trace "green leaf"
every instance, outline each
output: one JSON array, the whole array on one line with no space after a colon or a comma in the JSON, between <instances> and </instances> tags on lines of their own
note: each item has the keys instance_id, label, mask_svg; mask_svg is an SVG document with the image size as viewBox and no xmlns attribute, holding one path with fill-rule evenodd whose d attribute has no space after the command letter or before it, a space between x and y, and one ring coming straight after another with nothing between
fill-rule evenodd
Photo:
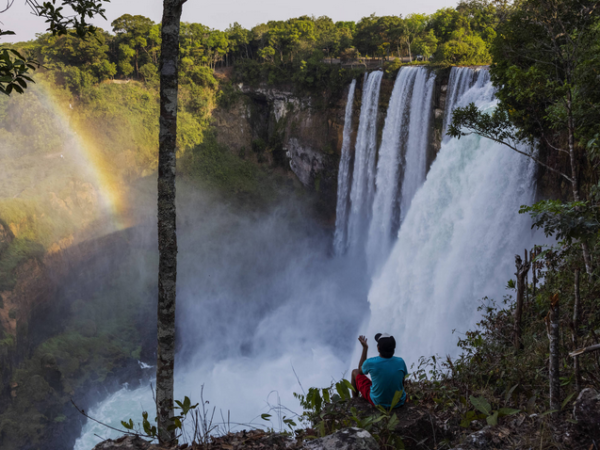
<instances>
[{"instance_id":1,"label":"green leaf","mask_svg":"<svg viewBox=\"0 0 600 450\"><path fill-rule=\"evenodd\" d=\"M566 399L562 402L561 406L561 410L565 408L565 407L572 399L576 393L574 392L565 398Z\"/></svg>"},{"instance_id":2,"label":"green leaf","mask_svg":"<svg viewBox=\"0 0 600 450\"><path fill-rule=\"evenodd\" d=\"M505 397L505 403L509 403L508 402L511 398L513 393L515 390L519 385L518 383L512 387L508 392Z\"/></svg>"},{"instance_id":3,"label":"green leaf","mask_svg":"<svg viewBox=\"0 0 600 450\"><path fill-rule=\"evenodd\" d=\"M470 397L469 397L472 404L476 409L485 414L489 416L492 412L491 406L489 402L483 397L475 397L471 395Z\"/></svg>"},{"instance_id":4,"label":"green leaf","mask_svg":"<svg viewBox=\"0 0 600 450\"><path fill-rule=\"evenodd\" d=\"M265 414L261 414L261 419L267 421L272 417L270 414L264 413Z\"/></svg>"},{"instance_id":5,"label":"green leaf","mask_svg":"<svg viewBox=\"0 0 600 450\"><path fill-rule=\"evenodd\" d=\"M517 409L507 408L500 408L498 411L499 417L501 417L508 416L516 414L520 412L521 411Z\"/></svg>"},{"instance_id":6,"label":"green leaf","mask_svg":"<svg viewBox=\"0 0 600 450\"><path fill-rule=\"evenodd\" d=\"M357 391L355 389L351 382L346 379L343 379L342 381L350 391L355 392Z\"/></svg>"},{"instance_id":7,"label":"green leaf","mask_svg":"<svg viewBox=\"0 0 600 450\"><path fill-rule=\"evenodd\" d=\"M397 426L399 422L398 418L396 414L393 414L390 419L387 426L387 429L391 431L395 429Z\"/></svg>"},{"instance_id":8,"label":"green leaf","mask_svg":"<svg viewBox=\"0 0 600 450\"><path fill-rule=\"evenodd\" d=\"M499 412L497 411L496 410L493 414L488 416L486 420L489 426L496 426L498 422Z\"/></svg>"},{"instance_id":9,"label":"green leaf","mask_svg":"<svg viewBox=\"0 0 600 450\"><path fill-rule=\"evenodd\" d=\"M322 396L324 400L326 403L330 403L330 396L329 389L322 389Z\"/></svg>"},{"instance_id":10,"label":"green leaf","mask_svg":"<svg viewBox=\"0 0 600 450\"><path fill-rule=\"evenodd\" d=\"M350 396L349 391L347 387L344 383L340 381L341 382L336 383L335 388L342 400L346 400L350 398Z\"/></svg>"},{"instance_id":11,"label":"green leaf","mask_svg":"<svg viewBox=\"0 0 600 450\"><path fill-rule=\"evenodd\" d=\"M393 398L390 409L390 411L394 409L397 406L401 399L403 395L403 390L399 391L396 391Z\"/></svg>"}]
</instances>

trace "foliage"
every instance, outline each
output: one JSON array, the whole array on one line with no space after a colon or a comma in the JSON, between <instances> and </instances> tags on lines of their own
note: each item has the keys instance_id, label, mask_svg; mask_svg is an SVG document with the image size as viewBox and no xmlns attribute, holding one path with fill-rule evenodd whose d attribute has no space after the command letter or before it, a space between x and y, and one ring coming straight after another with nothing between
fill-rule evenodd
<instances>
[{"instance_id":1,"label":"foliage","mask_svg":"<svg viewBox=\"0 0 600 450\"><path fill-rule=\"evenodd\" d=\"M531 206L522 206L519 213L529 213L533 220L532 228L542 228L546 236L554 236L559 240L563 241L566 245L571 245L573 241L592 241L597 238L600 230L600 212L597 205L593 205L589 202L574 202L564 203L559 200L542 200Z\"/></svg>"},{"instance_id":2,"label":"foliage","mask_svg":"<svg viewBox=\"0 0 600 450\"><path fill-rule=\"evenodd\" d=\"M348 380L344 379L328 387L322 389L311 387L306 395L294 393L304 410L301 420L314 427L321 437L331 434L343 428L352 426L364 429L370 432L377 441L382 449L405 449L402 437L395 433L399 422L397 415L393 412L403 396L403 391L396 392L389 409L378 406L372 409L372 413L366 414L359 412L357 408L350 404L354 388Z\"/></svg>"},{"instance_id":3,"label":"foliage","mask_svg":"<svg viewBox=\"0 0 600 450\"><path fill-rule=\"evenodd\" d=\"M0 92L4 94L9 95L14 91L22 94L27 87L27 82L34 82L29 75L37 68L38 63L30 58L22 56L21 53L14 49L0 47ZM9 31L4 31L0 30L0 36L13 35L16 33Z\"/></svg>"},{"instance_id":4,"label":"foliage","mask_svg":"<svg viewBox=\"0 0 600 450\"><path fill-rule=\"evenodd\" d=\"M96 15L105 18L103 3L111 0L61 0L58 7L56 6L57 0L44 2L40 5L37 0L27 0L34 13L46 19L48 30L54 35L63 35L69 33L71 28L82 39L96 32L96 28L87 21ZM41 65L38 61L29 57L24 57L15 49L0 46L0 92L9 95L14 91L22 94L27 86L27 81L33 82L30 76L35 69ZM63 11L65 6L73 10L74 15L64 16ZM12 31L0 31L0 36L15 35ZM7 7L11 7L14 2L9 0Z\"/></svg>"}]
</instances>

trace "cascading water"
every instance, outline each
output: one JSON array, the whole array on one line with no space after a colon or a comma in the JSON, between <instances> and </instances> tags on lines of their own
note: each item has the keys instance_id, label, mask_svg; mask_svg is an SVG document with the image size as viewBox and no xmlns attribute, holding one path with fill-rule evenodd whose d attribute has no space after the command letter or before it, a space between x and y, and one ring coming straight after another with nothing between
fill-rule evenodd
<instances>
[{"instance_id":1,"label":"cascading water","mask_svg":"<svg viewBox=\"0 0 600 450\"><path fill-rule=\"evenodd\" d=\"M456 341L451 338L454 329L464 331L476 324L478 301L486 295L499 299L503 296L506 280L511 276L513 249L526 247L531 239L528 217L518 215L519 206L533 201L533 181L534 163L505 147L472 134L459 140L453 139L444 143L428 174L427 179L415 196L398 235L398 239L390 256L371 288L368 298L371 310L368 335L386 331L396 336L398 352L410 365L422 355L443 354L457 354ZM486 74L472 74L481 80L457 99L453 106L463 106L473 102L482 110L495 107L494 90ZM454 76L450 92L462 91L467 75Z\"/></svg>"},{"instance_id":2,"label":"cascading water","mask_svg":"<svg viewBox=\"0 0 600 450\"><path fill-rule=\"evenodd\" d=\"M500 297L512 270L512 249L528 246L529 220L517 214L520 205L533 201L533 163L510 150L474 135L445 141L424 183L425 149L433 79L421 68L403 68L399 76L390 103L403 126L392 126L391 116L386 121L380 159L382 181L384 152L395 148L396 175L389 179L397 187L389 202L402 202L404 219L391 253L371 284L352 252L345 258L329 258L325 251L329 237L310 230L289 230L281 224L285 215L279 213L257 220L223 217L206 221L206 215L188 221L198 225L195 233L183 234L182 263L177 321L183 343L177 359L176 397L190 396L196 403L200 398L200 387L205 383L207 399L242 422L244 428L274 404L294 409L298 406L291 393L301 391L296 373L304 386L322 386L344 375L360 322L367 314L364 298L368 296L371 312L367 335L385 331L396 335L399 354L411 365L422 355L456 353L451 337L452 329L466 330L476 322L478 300L485 295ZM374 200L377 109L382 72L377 71L365 78L350 201L347 242L362 250ZM89 413L104 422L117 426L122 419L138 421L143 410L153 411L152 396L147 385L135 390L124 389L107 398ZM456 68L449 91L457 95L446 110L474 101L481 108L494 108L493 90L487 72ZM119 436L89 421L74 449L89 450L103 437ZM379 208L372 213L393 233L394 212L382 219ZM340 166L341 178L349 185L350 166ZM349 123L347 107L344 146L349 151ZM401 194L397 190L401 168L404 172ZM408 142L405 154L399 149L402 141ZM237 219L239 232L228 229ZM256 426L270 426L258 420ZM405 168L399 165L405 155Z\"/></svg>"},{"instance_id":3,"label":"cascading water","mask_svg":"<svg viewBox=\"0 0 600 450\"><path fill-rule=\"evenodd\" d=\"M380 88L383 72L376 71L364 76L362 103L355 149L355 157L351 192L350 197L351 207L348 219L348 245L350 249L359 249L364 243L371 215L371 210L375 191L376 151L376 128Z\"/></svg>"},{"instance_id":4,"label":"cascading water","mask_svg":"<svg viewBox=\"0 0 600 450\"><path fill-rule=\"evenodd\" d=\"M345 118L343 134L343 141L342 145L338 176L337 208L336 209L336 226L334 238L334 249L337 255L341 255L345 253L347 241L347 227L350 183L350 164L351 156L350 151L351 143L352 121L353 106L356 84L356 80L353 80L349 88L345 112Z\"/></svg>"},{"instance_id":5,"label":"cascading water","mask_svg":"<svg viewBox=\"0 0 600 450\"><path fill-rule=\"evenodd\" d=\"M427 147L429 143L428 137L433 113L433 105L432 101L435 79L434 74L428 77L424 76L419 77L418 81L415 85L415 90L411 104L411 118L407 145L406 158L406 168L402 185L400 212L400 224L403 221L409 209L414 196L425 180L427 167ZM423 67L421 71L427 71ZM419 94L416 98L415 94Z\"/></svg>"},{"instance_id":6,"label":"cascading water","mask_svg":"<svg viewBox=\"0 0 600 450\"><path fill-rule=\"evenodd\" d=\"M446 136L447 129L452 121L452 114L459 101L467 90L473 86L482 87L489 82L489 72L485 69L474 69L467 67L453 67L450 74L447 94L443 128L443 141L447 142L450 138Z\"/></svg>"},{"instance_id":7,"label":"cascading water","mask_svg":"<svg viewBox=\"0 0 600 450\"><path fill-rule=\"evenodd\" d=\"M430 120L432 113L432 98L435 76L425 67L405 67L399 71L390 100L380 148L377 167L376 190L366 249L367 258L372 272L384 261L392 247L400 221L400 214L404 215L403 211L409 207L413 196L425 178L426 166L426 157ZM403 176L402 188L399 196L399 179Z\"/></svg>"}]
</instances>

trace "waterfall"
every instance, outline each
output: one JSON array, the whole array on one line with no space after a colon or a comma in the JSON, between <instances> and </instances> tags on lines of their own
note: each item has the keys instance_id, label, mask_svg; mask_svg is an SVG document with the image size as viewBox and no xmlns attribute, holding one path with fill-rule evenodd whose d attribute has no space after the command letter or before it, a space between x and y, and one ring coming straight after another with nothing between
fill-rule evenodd
<instances>
[{"instance_id":1,"label":"waterfall","mask_svg":"<svg viewBox=\"0 0 600 450\"><path fill-rule=\"evenodd\" d=\"M354 79L349 88L345 112L345 117L341 155L338 174L338 186L336 216L336 226L334 238L334 249L336 254L340 255L344 253L346 249L347 239L347 228L350 180L350 162L351 158L350 151L351 143L352 121L353 106L356 83Z\"/></svg>"},{"instance_id":2,"label":"waterfall","mask_svg":"<svg viewBox=\"0 0 600 450\"><path fill-rule=\"evenodd\" d=\"M443 127L443 141L447 142L449 138L446 135L447 129L452 121L452 114L458 103L467 90L474 86L481 88L489 82L489 72L485 69L474 69L467 67L452 67L449 80L448 87Z\"/></svg>"},{"instance_id":3,"label":"waterfall","mask_svg":"<svg viewBox=\"0 0 600 450\"><path fill-rule=\"evenodd\" d=\"M531 238L529 218L518 214L520 205L530 203L534 197L533 175L535 166L530 160L501 145L474 135L458 139L450 139L444 143L421 188L416 194L399 231L396 244L378 276L374 278L368 297L371 313L367 336L372 336L377 332L388 332L394 335L398 344L398 354L414 364L421 355L456 355L457 349L453 331L463 332L474 326L479 317L477 308L482 297L488 295L500 301L505 293L504 287L514 271L513 252L529 245ZM495 107L494 91L487 74L477 73L471 69L455 69L449 92L463 92L453 100L450 109L473 102L481 109L489 110ZM464 87L469 76L471 88Z\"/></svg>"},{"instance_id":4,"label":"waterfall","mask_svg":"<svg viewBox=\"0 0 600 450\"><path fill-rule=\"evenodd\" d=\"M350 197L351 207L348 219L348 246L355 249L364 242L371 215L371 209L375 191L376 131L380 87L383 74L383 71L376 71L364 76L362 102L359 125L355 148L355 157L352 184Z\"/></svg>"},{"instance_id":5,"label":"waterfall","mask_svg":"<svg viewBox=\"0 0 600 450\"><path fill-rule=\"evenodd\" d=\"M404 210L408 209L413 196L424 180L426 173L426 158L430 121L432 113L432 97L435 77L426 67L405 67L399 71L390 100L383 132L377 168L376 189L366 251L372 272L387 257L394 241L394 235L398 229L401 217L405 215ZM399 193L399 182L403 177L401 193Z\"/></svg>"}]
</instances>

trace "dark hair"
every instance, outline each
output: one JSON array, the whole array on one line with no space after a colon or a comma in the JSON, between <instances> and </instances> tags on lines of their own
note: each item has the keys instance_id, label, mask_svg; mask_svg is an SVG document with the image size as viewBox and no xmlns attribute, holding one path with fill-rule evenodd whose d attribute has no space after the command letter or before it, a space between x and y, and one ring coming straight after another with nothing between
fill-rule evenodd
<instances>
[{"instance_id":1,"label":"dark hair","mask_svg":"<svg viewBox=\"0 0 600 450\"><path fill-rule=\"evenodd\" d=\"M393 336L387 337L381 337L381 333L378 333L375 337L377 344L378 350L381 356L382 357L387 359L392 357L394 355L396 344L395 340Z\"/></svg>"}]
</instances>

